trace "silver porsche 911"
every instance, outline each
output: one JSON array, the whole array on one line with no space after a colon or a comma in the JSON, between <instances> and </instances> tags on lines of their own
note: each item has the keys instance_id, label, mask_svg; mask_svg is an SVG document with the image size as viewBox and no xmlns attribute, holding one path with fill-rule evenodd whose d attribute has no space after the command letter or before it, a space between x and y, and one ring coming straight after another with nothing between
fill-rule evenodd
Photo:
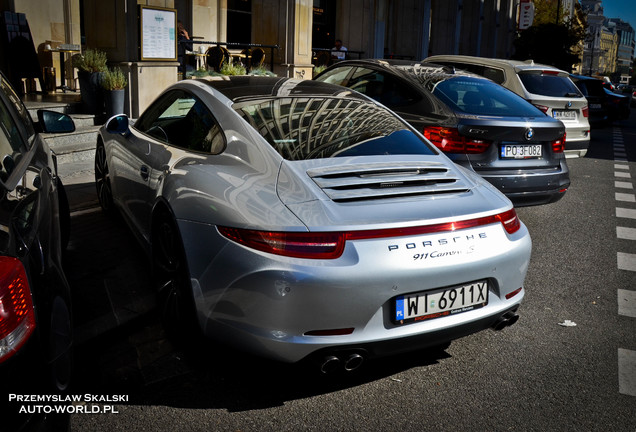
<instances>
[{"instance_id":1,"label":"silver porsche 911","mask_svg":"<svg viewBox=\"0 0 636 432\"><path fill-rule=\"evenodd\" d=\"M309 358L318 360L325 371L338 367L353 370L366 358L445 344L449 341L488 328L500 329L515 322L531 253L531 238L508 199L482 178L454 164L398 116L367 97L347 89L323 83L280 78L226 77L217 79L180 81L166 89L133 124L124 114L111 118L99 133L96 150L95 173L99 200L105 212L117 207L150 254L166 322L178 330L189 319L208 337L232 344L252 353L289 363Z\"/></svg>"}]
</instances>

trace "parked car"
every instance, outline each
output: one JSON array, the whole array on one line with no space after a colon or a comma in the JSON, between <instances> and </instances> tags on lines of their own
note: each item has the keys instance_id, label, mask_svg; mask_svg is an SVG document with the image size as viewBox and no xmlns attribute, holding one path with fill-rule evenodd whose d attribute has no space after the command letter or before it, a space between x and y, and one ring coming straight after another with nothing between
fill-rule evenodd
<instances>
[{"instance_id":1,"label":"parked car","mask_svg":"<svg viewBox=\"0 0 636 432\"><path fill-rule=\"evenodd\" d=\"M565 128L561 122L545 115L538 109L514 93L480 76L436 65L397 60L351 60L337 63L317 76L314 80L338 84L359 91L391 108L420 131L452 160L479 174L508 196L517 206L544 204L557 201L564 195L570 183L568 169L563 152Z\"/></svg>"},{"instance_id":2,"label":"parked car","mask_svg":"<svg viewBox=\"0 0 636 432\"><path fill-rule=\"evenodd\" d=\"M524 62L518 61L454 55L439 55L426 58L422 63L433 63L451 66L482 75L511 90L539 108L546 114L562 121L566 127L567 137L565 147L566 157L582 157L586 154L590 140L590 125L588 119L588 104L586 99L570 79L567 72L561 70L551 66L536 64L531 61Z\"/></svg>"},{"instance_id":3,"label":"parked car","mask_svg":"<svg viewBox=\"0 0 636 432\"><path fill-rule=\"evenodd\" d=\"M124 114L113 118L100 130L96 150L96 183L100 202L105 210L119 209L150 255L167 329L187 326L188 317L196 316L196 325L206 336L232 344L246 351L285 362L316 359L324 372L339 367L353 371L367 358L436 345L491 327L499 329L517 321L532 240L508 199L480 177L456 165L395 114L362 95L339 87L307 80L260 77L225 77L206 80L183 80L167 88L133 124Z\"/></svg>"},{"instance_id":4,"label":"parked car","mask_svg":"<svg viewBox=\"0 0 636 432\"><path fill-rule=\"evenodd\" d=\"M613 120L621 120L628 119L631 111L630 106L630 97L625 95L619 94L604 88L605 93L608 101L608 105L610 114L610 118Z\"/></svg>"},{"instance_id":5,"label":"parked car","mask_svg":"<svg viewBox=\"0 0 636 432\"><path fill-rule=\"evenodd\" d=\"M613 121L610 114L609 98L608 98L602 81L596 78L586 76L571 74L570 78L586 98L588 102L589 112L588 120L592 127L599 126L605 126Z\"/></svg>"},{"instance_id":6,"label":"parked car","mask_svg":"<svg viewBox=\"0 0 636 432\"><path fill-rule=\"evenodd\" d=\"M68 425L68 416L53 417L49 414L27 414L19 412L20 403L11 400L9 394L53 394L67 391L70 382L72 362L72 330L70 290L62 269L62 249L68 237L69 208L62 184L57 175L55 158L39 132L70 132L74 130L73 120L66 115L47 111L38 111L38 122L34 123L25 107L4 76L0 75L0 241L0 379L8 407L1 418L2 430L64 430Z\"/></svg>"}]
</instances>

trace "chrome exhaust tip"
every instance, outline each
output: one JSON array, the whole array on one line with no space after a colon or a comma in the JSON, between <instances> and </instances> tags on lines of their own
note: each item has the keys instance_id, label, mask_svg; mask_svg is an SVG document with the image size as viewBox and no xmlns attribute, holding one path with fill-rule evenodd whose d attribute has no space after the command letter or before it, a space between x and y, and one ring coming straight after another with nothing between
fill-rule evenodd
<instances>
[{"instance_id":1,"label":"chrome exhaust tip","mask_svg":"<svg viewBox=\"0 0 636 432\"><path fill-rule=\"evenodd\" d=\"M364 362L364 358L361 354L354 353L349 356L346 360L344 364L344 368L346 372L351 372L359 368Z\"/></svg>"},{"instance_id":2,"label":"chrome exhaust tip","mask_svg":"<svg viewBox=\"0 0 636 432\"><path fill-rule=\"evenodd\" d=\"M321 373L326 374L330 374L336 371L340 368L341 362L338 357L331 355L333 356L328 356L323 359L320 365L320 369Z\"/></svg>"}]
</instances>

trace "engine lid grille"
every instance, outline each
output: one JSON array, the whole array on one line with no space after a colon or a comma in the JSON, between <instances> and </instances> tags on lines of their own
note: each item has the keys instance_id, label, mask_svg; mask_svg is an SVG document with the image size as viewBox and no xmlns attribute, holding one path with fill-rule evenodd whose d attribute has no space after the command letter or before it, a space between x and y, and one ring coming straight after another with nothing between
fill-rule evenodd
<instances>
[{"instance_id":1,"label":"engine lid grille","mask_svg":"<svg viewBox=\"0 0 636 432\"><path fill-rule=\"evenodd\" d=\"M445 165L440 163L374 163L310 169L306 173L334 202L344 202L360 200L372 200L421 195L446 195L464 193L470 190L464 179L460 178Z\"/></svg>"}]
</instances>

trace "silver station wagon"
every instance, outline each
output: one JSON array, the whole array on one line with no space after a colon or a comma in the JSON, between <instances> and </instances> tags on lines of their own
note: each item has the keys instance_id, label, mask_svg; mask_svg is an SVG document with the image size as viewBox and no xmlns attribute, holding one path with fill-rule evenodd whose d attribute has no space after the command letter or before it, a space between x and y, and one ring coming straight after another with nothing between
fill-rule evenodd
<instances>
[{"instance_id":1,"label":"silver station wagon","mask_svg":"<svg viewBox=\"0 0 636 432\"><path fill-rule=\"evenodd\" d=\"M124 114L111 118L99 133L96 152L96 180L100 202L105 210L119 209L152 258L165 324L174 330L187 331L188 319L209 338L226 342L251 353L286 362L296 362L306 358L317 361L323 371L356 369L367 358L444 344L452 340L488 328L502 329L519 319L516 312L524 296L524 281L531 253L531 238L508 199L482 178L452 162L396 114L358 93L330 84L281 78L227 77L208 80L185 80L168 87L133 124Z\"/></svg>"}]
</instances>

